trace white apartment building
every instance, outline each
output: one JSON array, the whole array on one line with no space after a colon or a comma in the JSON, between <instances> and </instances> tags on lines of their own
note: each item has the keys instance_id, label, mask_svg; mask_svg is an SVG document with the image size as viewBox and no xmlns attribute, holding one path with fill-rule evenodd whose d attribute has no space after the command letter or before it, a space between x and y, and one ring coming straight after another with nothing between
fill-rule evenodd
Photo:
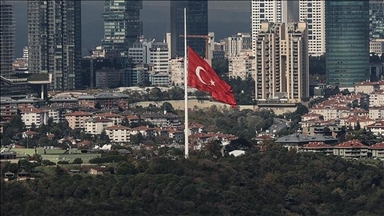
<instances>
[{"instance_id":1,"label":"white apartment building","mask_svg":"<svg viewBox=\"0 0 384 216\"><path fill-rule=\"evenodd\" d=\"M383 105L379 107L370 107L369 110L369 118L375 120L377 120L384 119L384 105Z\"/></svg>"},{"instance_id":2,"label":"white apartment building","mask_svg":"<svg viewBox=\"0 0 384 216\"><path fill-rule=\"evenodd\" d=\"M246 52L240 52L239 55L228 57L228 66L229 76L235 78L239 77L243 80L245 80L248 76L252 76L253 77L255 73L255 66L254 62L255 57L251 56L251 54Z\"/></svg>"},{"instance_id":3,"label":"white apartment building","mask_svg":"<svg viewBox=\"0 0 384 216\"><path fill-rule=\"evenodd\" d=\"M114 123L111 119L100 117L95 117L87 120L86 119L85 126L85 132L89 134L96 135L101 134L104 129L106 128L114 125Z\"/></svg>"},{"instance_id":4,"label":"white apartment building","mask_svg":"<svg viewBox=\"0 0 384 216\"><path fill-rule=\"evenodd\" d=\"M309 64L307 32L306 23L304 22L284 24L285 23L278 23L264 22L261 25L257 39L256 46L256 61L255 92L256 100L263 101L273 99L284 99L290 102L300 102L305 97L309 97Z\"/></svg>"},{"instance_id":5,"label":"white apartment building","mask_svg":"<svg viewBox=\"0 0 384 216\"><path fill-rule=\"evenodd\" d=\"M48 122L49 115L49 111L35 108L27 108L21 111L21 118L27 128L32 128L30 127L34 124L37 127L39 127L44 124L47 124Z\"/></svg>"},{"instance_id":6,"label":"white apartment building","mask_svg":"<svg viewBox=\"0 0 384 216\"><path fill-rule=\"evenodd\" d=\"M369 96L369 107L380 107L384 105L384 91L376 91L378 92L371 93Z\"/></svg>"},{"instance_id":7,"label":"white apartment building","mask_svg":"<svg viewBox=\"0 0 384 216\"><path fill-rule=\"evenodd\" d=\"M298 14L299 6L298 1L274 0L275 1L267 0L251 0L251 23L252 45L253 55L256 56L256 44L258 33L261 27L261 23L266 21L271 22L277 23L286 22L284 23L293 22L298 22L299 20L296 14Z\"/></svg>"},{"instance_id":8,"label":"white apartment building","mask_svg":"<svg viewBox=\"0 0 384 216\"><path fill-rule=\"evenodd\" d=\"M152 68L151 72L154 73L167 73L168 71L168 64L170 57L168 49L166 44L164 44L165 47L150 48L149 51L149 60L148 64L151 64Z\"/></svg>"},{"instance_id":9,"label":"white apartment building","mask_svg":"<svg viewBox=\"0 0 384 216\"><path fill-rule=\"evenodd\" d=\"M226 38L225 40L225 44L224 48L226 53L227 58L232 57L240 55L241 52L245 50L251 50L252 48L252 39L250 34L248 33L238 33L238 34L231 37Z\"/></svg>"},{"instance_id":10,"label":"white apartment building","mask_svg":"<svg viewBox=\"0 0 384 216\"><path fill-rule=\"evenodd\" d=\"M184 86L184 58L176 58L178 59L173 59L169 60L169 66L170 84L172 86Z\"/></svg>"},{"instance_id":11,"label":"white apartment building","mask_svg":"<svg viewBox=\"0 0 384 216\"><path fill-rule=\"evenodd\" d=\"M123 126L119 125L115 125L115 126L106 127L105 130L111 142L119 143L123 143L131 141L130 140L130 128Z\"/></svg>"},{"instance_id":12,"label":"white apartment building","mask_svg":"<svg viewBox=\"0 0 384 216\"><path fill-rule=\"evenodd\" d=\"M151 65L151 71L156 73L163 72L168 72L168 62L170 58L170 55L167 43L159 42L153 42L155 41L148 42L144 41L136 44L131 48L129 48L128 55L132 60L134 64L147 64Z\"/></svg>"},{"instance_id":13,"label":"white apartment building","mask_svg":"<svg viewBox=\"0 0 384 216\"><path fill-rule=\"evenodd\" d=\"M384 53L384 39L371 39L370 44L370 53L374 53L380 56Z\"/></svg>"},{"instance_id":14,"label":"white apartment building","mask_svg":"<svg viewBox=\"0 0 384 216\"><path fill-rule=\"evenodd\" d=\"M324 55L326 51L325 44L325 0L299 0L299 18L301 22L307 22L308 24L307 29L308 27L308 51L309 55L314 56L319 56Z\"/></svg>"},{"instance_id":15,"label":"white apartment building","mask_svg":"<svg viewBox=\"0 0 384 216\"><path fill-rule=\"evenodd\" d=\"M149 81L150 81L152 86L169 86L170 84L170 78L169 73L166 73L162 72L160 73L150 73L149 76Z\"/></svg>"}]
</instances>

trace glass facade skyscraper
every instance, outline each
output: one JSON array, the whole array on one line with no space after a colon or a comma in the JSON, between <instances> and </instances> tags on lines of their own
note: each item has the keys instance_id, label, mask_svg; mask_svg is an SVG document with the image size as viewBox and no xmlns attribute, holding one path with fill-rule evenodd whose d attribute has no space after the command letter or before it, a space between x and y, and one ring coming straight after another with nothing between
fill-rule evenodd
<instances>
[{"instance_id":1,"label":"glass facade skyscraper","mask_svg":"<svg viewBox=\"0 0 384 216\"><path fill-rule=\"evenodd\" d=\"M69 90L78 88L81 84L80 76L81 70L81 58L82 60L81 45L82 40L81 33L81 1L75 0L42 0L38 1L34 0L28 0L28 50L29 52L28 65L30 73L45 73L52 74L53 79L50 88L57 90Z\"/></svg>"},{"instance_id":2,"label":"glass facade skyscraper","mask_svg":"<svg viewBox=\"0 0 384 216\"><path fill-rule=\"evenodd\" d=\"M367 80L370 78L369 66L369 1L364 0L355 1L326 0L326 71L328 84L335 85L342 87L353 87L355 83Z\"/></svg>"},{"instance_id":3,"label":"glass facade skyscraper","mask_svg":"<svg viewBox=\"0 0 384 216\"><path fill-rule=\"evenodd\" d=\"M104 38L102 42L103 49L107 52L112 52L120 54L122 56L128 56L128 49L132 47L136 43L140 41L140 38L143 34L143 24L140 20L140 11L143 7L142 0L104 0L104 11L103 15L104 25Z\"/></svg>"},{"instance_id":4,"label":"glass facade skyscraper","mask_svg":"<svg viewBox=\"0 0 384 216\"><path fill-rule=\"evenodd\" d=\"M13 5L9 4L2 0L0 0L0 75L9 78L13 73L13 69L12 64L14 59L15 37L15 22L14 18Z\"/></svg>"},{"instance_id":5,"label":"glass facade skyscraper","mask_svg":"<svg viewBox=\"0 0 384 216\"><path fill-rule=\"evenodd\" d=\"M187 8L187 35L202 36L208 36L208 1L206 0L197 1L189 0L179 0L177 1L171 0L171 21L170 19L171 27L171 57L174 58L177 56L182 57L184 56L184 38L179 36L184 34L184 8ZM205 57L206 45L206 39L197 37L189 38L187 36L187 44L197 52L200 56Z\"/></svg>"},{"instance_id":6,"label":"glass facade skyscraper","mask_svg":"<svg viewBox=\"0 0 384 216\"><path fill-rule=\"evenodd\" d=\"M370 26L369 24L370 30L370 38L373 39L384 39L384 1L382 0L376 0L372 1L372 0L368 2L370 2L369 14Z\"/></svg>"}]
</instances>

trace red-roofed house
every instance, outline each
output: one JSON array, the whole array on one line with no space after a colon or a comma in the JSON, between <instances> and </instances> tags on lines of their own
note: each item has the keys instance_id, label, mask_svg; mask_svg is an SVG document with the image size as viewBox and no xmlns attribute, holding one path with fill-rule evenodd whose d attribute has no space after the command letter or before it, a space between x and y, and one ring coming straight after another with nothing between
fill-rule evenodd
<instances>
[{"instance_id":1,"label":"red-roofed house","mask_svg":"<svg viewBox=\"0 0 384 216\"><path fill-rule=\"evenodd\" d=\"M133 135L137 135L135 134L141 133L144 137L149 136L153 136L155 131L155 129L154 128L150 128L146 126L138 126L140 127L132 128L130 129L130 133Z\"/></svg>"},{"instance_id":2,"label":"red-roofed house","mask_svg":"<svg viewBox=\"0 0 384 216\"><path fill-rule=\"evenodd\" d=\"M380 134L384 134L384 120L380 121L378 121L372 124L367 126L367 129L371 130L372 132L373 133L377 135Z\"/></svg>"},{"instance_id":3,"label":"red-roofed house","mask_svg":"<svg viewBox=\"0 0 384 216\"><path fill-rule=\"evenodd\" d=\"M328 144L323 143L325 142L309 142L308 144L304 144L302 148L299 149L299 151L304 152L322 153L326 154L327 155L332 155L333 153L333 146L332 146Z\"/></svg>"},{"instance_id":4,"label":"red-roofed house","mask_svg":"<svg viewBox=\"0 0 384 216\"><path fill-rule=\"evenodd\" d=\"M368 146L365 145L360 142L360 141L356 139L354 140L350 140L339 144L334 147L333 154L347 158L363 158L367 157L368 150Z\"/></svg>"},{"instance_id":5,"label":"red-roofed house","mask_svg":"<svg viewBox=\"0 0 384 216\"><path fill-rule=\"evenodd\" d=\"M378 143L374 145L373 145L368 148L370 156L373 158L384 159L384 142L380 143Z\"/></svg>"}]
</instances>

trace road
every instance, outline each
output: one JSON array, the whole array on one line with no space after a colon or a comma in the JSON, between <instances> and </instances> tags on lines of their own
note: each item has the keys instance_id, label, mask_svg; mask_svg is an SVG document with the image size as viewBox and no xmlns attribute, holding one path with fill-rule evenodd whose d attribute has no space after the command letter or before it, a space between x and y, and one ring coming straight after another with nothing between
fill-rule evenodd
<instances>
[{"instance_id":1,"label":"road","mask_svg":"<svg viewBox=\"0 0 384 216\"><path fill-rule=\"evenodd\" d=\"M272 133L276 133L286 128L289 123L289 121L284 119L278 118L274 118L274 122L272 126L269 128L269 132Z\"/></svg>"}]
</instances>

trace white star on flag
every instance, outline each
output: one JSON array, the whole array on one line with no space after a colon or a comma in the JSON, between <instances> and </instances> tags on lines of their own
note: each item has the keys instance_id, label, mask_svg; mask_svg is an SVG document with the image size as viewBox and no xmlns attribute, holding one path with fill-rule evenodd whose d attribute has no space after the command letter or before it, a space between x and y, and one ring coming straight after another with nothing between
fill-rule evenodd
<instances>
[{"instance_id":1,"label":"white star on flag","mask_svg":"<svg viewBox=\"0 0 384 216\"><path fill-rule=\"evenodd\" d=\"M211 78L210 83L212 86L215 86L215 83Z\"/></svg>"}]
</instances>

